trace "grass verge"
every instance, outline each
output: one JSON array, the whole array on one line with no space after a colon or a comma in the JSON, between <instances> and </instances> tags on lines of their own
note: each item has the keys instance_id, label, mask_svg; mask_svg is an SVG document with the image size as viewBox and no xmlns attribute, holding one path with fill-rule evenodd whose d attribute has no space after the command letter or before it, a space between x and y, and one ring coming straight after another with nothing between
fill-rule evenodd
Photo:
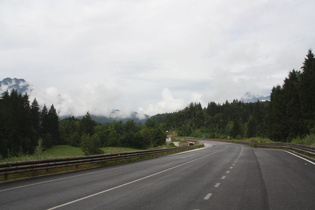
<instances>
[{"instance_id":1,"label":"grass verge","mask_svg":"<svg viewBox=\"0 0 315 210\"><path fill-rule=\"evenodd\" d=\"M150 159L166 155L177 153L179 153L175 151L171 151L173 152L167 152L159 154L149 155L137 157L129 158L125 158L117 160L99 162L99 163L82 164L82 165L64 167L48 169L44 170L37 170L12 174L4 175L0 176L0 183L6 181L29 178L37 176L41 176L53 174L63 173L70 172L78 170L82 170L101 167L106 167L118 165L123 164Z\"/></svg>"},{"instance_id":2,"label":"grass verge","mask_svg":"<svg viewBox=\"0 0 315 210\"><path fill-rule=\"evenodd\" d=\"M44 151L39 154L33 155L24 155L17 157L13 157L0 159L0 163L10 162L25 161L38 160L51 159L64 158L75 157L84 156L84 154L81 148L79 147L75 147L68 145L56 145ZM104 150L104 154L111 154L127 152L140 151L142 151L138 149L125 147L105 147L100 149Z\"/></svg>"}]
</instances>

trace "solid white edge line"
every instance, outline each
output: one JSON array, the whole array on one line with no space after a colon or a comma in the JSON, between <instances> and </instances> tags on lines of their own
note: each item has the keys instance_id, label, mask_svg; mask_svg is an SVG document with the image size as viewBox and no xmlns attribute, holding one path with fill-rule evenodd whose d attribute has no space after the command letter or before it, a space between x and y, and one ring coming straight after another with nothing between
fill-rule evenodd
<instances>
[{"instance_id":1,"label":"solid white edge line","mask_svg":"<svg viewBox=\"0 0 315 210\"><path fill-rule=\"evenodd\" d=\"M291 152L287 151L284 152L286 152L301 159L310 163L314 165L315 165L315 163L307 159L297 155Z\"/></svg>"},{"instance_id":2,"label":"solid white edge line","mask_svg":"<svg viewBox=\"0 0 315 210\"><path fill-rule=\"evenodd\" d=\"M186 151L180 152L173 154L167 156L174 156L182 154L196 151L208 148L206 147L201 147L203 148L194 149Z\"/></svg>"},{"instance_id":3,"label":"solid white edge line","mask_svg":"<svg viewBox=\"0 0 315 210\"><path fill-rule=\"evenodd\" d=\"M214 154L221 151L226 149L228 147L224 147L223 149L218 150L214 152L200 157L190 161L183 163L167 169L160 171L144 177L128 182L111 188L83 197L66 203L50 208L47 210L51 210L63 207L80 201L96 196L113 190L129 185L146 179L168 171L174 169L188 164L194 162L198 160Z\"/></svg>"}]
</instances>

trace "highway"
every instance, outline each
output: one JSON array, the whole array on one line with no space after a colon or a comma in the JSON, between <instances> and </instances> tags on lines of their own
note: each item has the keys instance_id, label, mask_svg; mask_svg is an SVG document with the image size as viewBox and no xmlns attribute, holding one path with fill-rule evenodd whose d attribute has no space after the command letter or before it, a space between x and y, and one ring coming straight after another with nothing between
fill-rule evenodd
<instances>
[{"instance_id":1,"label":"highway","mask_svg":"<svg viewBox=\"0 0 315 210\"><path fill-rule=\"evenodd\" d=\"M246 209L250 210L265 209L315 209L315 163L301 158L283 150L257 149L242 145L210 141L205 143L205 147L197 150L166 156L144 161L104 168L100 168L9 182L0 184L0 209L92 209L146 209L151 210L158 209L193 210L216 209Z\"/></svg>"}]
</instances>

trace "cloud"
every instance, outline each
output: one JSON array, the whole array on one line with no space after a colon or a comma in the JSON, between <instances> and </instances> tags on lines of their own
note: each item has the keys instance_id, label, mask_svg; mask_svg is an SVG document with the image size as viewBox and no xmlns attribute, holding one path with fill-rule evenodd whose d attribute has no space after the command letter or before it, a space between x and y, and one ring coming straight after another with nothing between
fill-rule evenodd
<instances>
[{"instance_id":1,"label":"cloud","mask_svg":"<svg viewBox=\"0 0 315 210\"><path fill-rule=\"evenodd\" d=\"M59 1L39 0L37 1L1 1L0 24L0 65L2 77L13 77L22 78L38 87L38 93L44 103L48 104L53 103L58 105L60 113L108 113L113 109L136 111L140 109L149 113L172 111L191 101L200 101L204 105L211 101L222 102L239 98L248 91L265 94L274 86L282 82L290 70L300 68L308 49L315 46L313 21L315 17L313 10L315 1L307 0L301 2L281 0L277 1L261 0L257 1L243 0L229 1L225 0L201 1L183 0L155 1L151 0L117 1L112 0L70 1ZM166 88L171 92L171 97L165 97ZM170 100L175 106L166 106Z\"/></svg>"},{"instance_id":2,"label":"cloud","mask_svg":"<svg viewBox=\"0 0 315 210\"><path fill-rule=\"evenodd\" d=\"M122 94L119 90L111 89L102 84L94 83L90 83L74 89L70 92L63 91L58 89L54 87L50 87L44 90L38 89L34 89L31 93L31 97L37 99L40 104L45 104L47 107L53 104L58 111L60 115L72 115L76 116L83 115L88 112L98 115L102 115L109 116L112 111L117 105L117 101L119 101L122 96Z\"/></svg>"},{"instance_id":3,"label":"cloud","mask_svg":"<svg viewBox=\"0 0 315 210\"><path fill-rule=\"evenodd\" d=\"M146 108L140 108L139 111L141 113L145 113L150 115L154 115L160 113L170 112L177 111L184 108L187 104L186 103L183 99L178 99L174 98L172 93L171 92L168 88L164 88L161 92L161 94L162 100L158 101L157 103L151 104Z\"/></svg>"}]
</instances>

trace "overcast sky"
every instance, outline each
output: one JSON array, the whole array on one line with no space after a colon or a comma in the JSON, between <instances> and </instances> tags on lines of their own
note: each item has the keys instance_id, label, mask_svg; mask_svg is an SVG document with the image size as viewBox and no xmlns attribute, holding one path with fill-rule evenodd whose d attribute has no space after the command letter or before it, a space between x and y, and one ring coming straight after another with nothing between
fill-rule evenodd
<instances>
[{"instance_id":1,"label":"overcast sky","mask_svg":"<svg viewBox=\"0 0 315 210\"><path fill-rule=\"evenodd\" d=\"M286 0L111 0L0 0L0 79L7 77L23 78L34 86L33 94L41 104L54 104L60 114L84 114L88 111L93 114L107 114L113 109L119 109L123 112L135 111L152 115L182 109L191 102L201 102L204 106L211 101L221 103L227 100L239 99L248 91L261 95L269 95L273 86L281 84L291 69L300 69L308 50L315 47L315 0L290 1Z\"/></svg>"}]
</instances>

